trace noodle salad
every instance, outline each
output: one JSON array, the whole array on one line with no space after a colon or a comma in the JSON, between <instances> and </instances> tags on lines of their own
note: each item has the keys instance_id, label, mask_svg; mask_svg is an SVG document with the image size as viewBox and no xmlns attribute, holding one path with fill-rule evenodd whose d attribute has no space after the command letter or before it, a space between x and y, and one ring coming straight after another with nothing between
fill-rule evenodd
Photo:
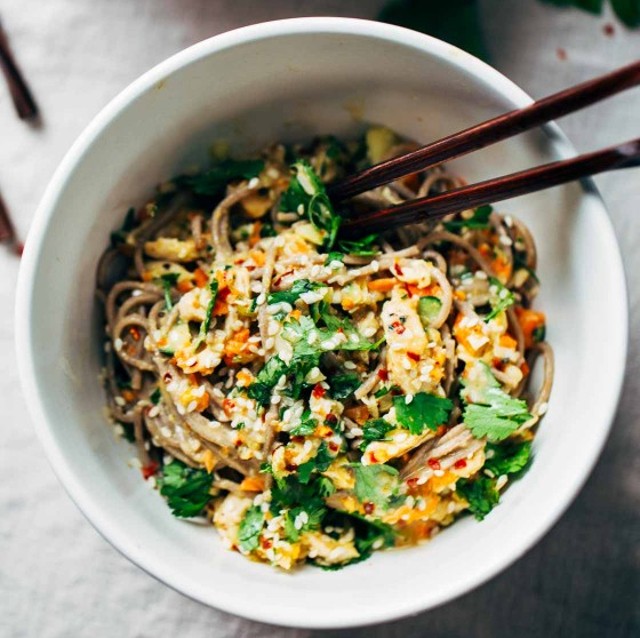
<instances>
[{"instance_id":1,"label":"noodle salad","mask_svg":"<svg viewBox=\"0 0 640 638\"><path fill-rule=\"evenodd\" d=\"M359 140L348 142L325 136L304 147L273 145L251 159L232 159L223 143L215 144L211 169L181 175L159 186L153 198L138 210L131 210L98 265L97 286L105 317L105 383L109 417L117 432L134 443L143 477L161 492L174 516L210 522L228 548L286 570L305 562L331 570L367 559L375 550L414 544L429 538L467 511L480 520L499 502L501 491L528 468L536 425L546 410L553 377L553 354L545 339L545 316L531 307L538 290L535 244L523 223L485 206L451 215L438 222L390 229L384 233L346 239L340 236L340 217L381 208L462 185L461 180L437 166L358 196L336 211L324 186L358 169L416 148L387 129L374 126ZM530 371L539 357L543 379L536 391L529 387Z\"/></svg>"}]
</instances>

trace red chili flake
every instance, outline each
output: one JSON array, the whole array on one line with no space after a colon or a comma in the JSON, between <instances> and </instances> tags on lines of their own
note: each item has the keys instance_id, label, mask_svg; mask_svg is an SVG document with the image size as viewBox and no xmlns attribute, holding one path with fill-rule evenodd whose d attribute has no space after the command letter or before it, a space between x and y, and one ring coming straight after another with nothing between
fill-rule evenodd
<instances>
[{"instance_id":1,"label":"red chili flake","mask_svg":"<svg viewBox=\"0 0 640 638\"><path fill-rule=\"evenodd\" d=\"M369 455L369 459L371 463L378 463L378 459L376 457L374 452L370 452Z\"/></svg>"},{"instance_id":2,"label":"red chili flake","mask_svg":"<svg viewBox=\"0 0 640 638\"><path fill-rule=\"evenodd\" d=\"M419 480L418 477L414 477L407 480L407 486L412 489L416 487L417 487L418 481Z\"/></svg>"},{"instance_id":3,"label":"red chili flake","mask_svg":"<svg viewBox=\"0 0 640 638\"><path fill-rule=\"evenodd\" d=\"M404 325L399 321L396 321L391 324L391 326L398 335L400 335L404 333L406 329Z\"/></svg>"},{"instance_id":4,"label":"red chili flake","mask_svg":"<svg viewBox=\"0 0 640 638\"><path fill-rule=\"evenodd\" d=\"M151 461L142 467L141 470L144 480L146 480L152 476L154 476L159 468L159 464L157 462Z\"/></svg>"},{"instance_id":5,"label":"red chili flake","mask_svg":"<svg viewBox=\"0 0 640 638\"><path fill-rule=\"evenodd\" d=\"M24 250L24 245L22 242L18 242L15 246L15 252L18 257L22 257Z\"/></svg>"},{"instance_id":6,"label":"red chili flake","mask_svg":"<svg viewBox=\"0 0 640 638\"><path fill-rule=\"evenodd\" d=\"M336 444L338 443L331 441L328 445L329 450L330 450L333 452L338 452L340 448L339 444Z\"/></svg>"},{"instance_id":7,"label":"red chili flake","mask_svg":"<svg viewBox=\"0 0 640 638\"><path fill-rule=\"evenodd\" d=\"M263 549L267 550L271 548L272 546L272 540L262 537L261 536L260 542Z\"/></svg>"},{"instance_id":8,"label":"red chili flake","mask_svg":"<svg viewBox=\"0 0 640 638\"><path fill-rule=\"evenodd\" d=\"M568 58L567 53L565 49L561 47L560 47L556 49L556 54L559 60L564 61Z\"/></svg>"},{"instance_id":9,"label":"red chili flake","mask_svg":"<svg viewBox=\"0 0 640 638\"><path fill-rule=\"evenodd\" d=\"M140 339L140 332L137 327L133 326L129 327L129 331L132 337L135 341L139 341Z\"/></svg>"},{"instance_id":10,"label":"red chili flake","mask_svg":"<svg viewBox=\"0 0 640 638\"><path fill-rule=\"evenodd\" d=\"M375 507L374 503L370 502L364 502L363 507L365 514L370 515L374 512L375 508Z\"/></svg>"},{"instance_id":11,"label":"red chili flake","mask_svg":"<svg viewBox=\"0 0 640 638\"><path fill-rule=\"evenodd\" d=\"M285 470L288 472L295 472L297 469L297 465L288 463L285 466Z\"/></svg>"},{"instance_id":12,"label":"red chili flake","mask_svg":"<svg viewBox=\"0 0 640 638\"><path fill-rule=\"evenodd\" d=\"M460 459L454 463L454 468L457 469L462 469L466 467L467 465L467 461L464 459Z\"/></svg>"},{"instance_id":13,"label":"red chili flake","mask_svg":"<svg viewBox=\"0 0 640 638\"><path fill-rule=\"evenodd\" d=\"M412 360L412 361L417 362L420 360L420 355L412 352L407 352L407 357Z\"/></svg>"},{"instance_id":14,"label":"red chili flake","mask_svg":"<svg viewBox=\"0 0 640 638\"><path fill-rule=\"evenodd\" d=\"M331 426L337 424L338 420L337 416L331 413L326 415L325 422L326 424Z\"/></svg>"},{"instance_id":15,"label":"red chili flake","mask_svg":"<svg viewBox=\"0 0 640 638\"><path fill-rule=\"evenodd\" d=\"M305 439L304 436L298 435L296 435L291 437L291 441L295 443L304 443Z\"/></svg>"},{"instance_id":16,"label":"red chili flake","mask_svg":"<svg viewBox=\"0 0 640 638\"><path fill-rule=\"evenodd\" d=\"M321 385L320 384L316 384L313 389L312 392L312 396L315 398L320 398L324 397L326 393L326 389Z\"/></svg>"},{"instance_id":17,"label":"red chili flake","mask_svg":"<svg viewBox=\"0 0 640 638\"><path fill-rule=\"evenodd\" d=\"M166 383L170 382L172 380L172 376L170 372L165 372L163 376L163 381Z\"/></svg>"},{"instance_id":18,"label":"red chili flake","mask_svg":"<svg viewBox=\"0 0 640 638\"><path fill-rule=\"evenodd\" d=\"M242 445L242 440L240 439L236 439L235 443L235 447L238 448Z\"/></svg>"},{"instance_id":19,"label":"red chili flake","mask_svg":"<svg viewBox=\"0 0 640 638\"><path fill-rule=\"evenodd\" d=\"M398 263L395 263L393 267L396 274L402 276L403 274L403 272L401 268Z\"/></svg>"},{"instance_id":20,"label":"red chili flake","mask_svg":"<svg viewBox=\"0 0 640 638\"><path fill-rule=\"evenodd\" d=\"M217 294L216 301L225 301L231 292L229 288L225 287L220 290Z\"/></svg>"},{"instance_id":21,"label":"red chili flake","mask_svg":"<svg viewBox=\"0 0 640 638\"><path fill-rule=\"evenodd\" d=\"M434 470L440 470L441 468L440 462L436 459L432 458L427 461L429 467Z\"/></svg>"},{"instance_id":22,"label":"red chili flake","mask_svg":"<svg viewBox=\"0 0 640 638\"><path fill-rule=\"evenodd\" d=\"M606 23L603 27L603 31L606 36L611 37L615 34L615 29L614 25L610 23Z\"/></svg>"},{"instance_id":23,"label":"red chili flake","mask_svg":"<svg viewBox=\"0 0 640 638\"><path fill-rule=\"evenodd\" d=\"M387 369L383 368L382 368L378 370L377 374L380 379L384 381L388 381L388 373Z\"/></svg>"}]
</instances>

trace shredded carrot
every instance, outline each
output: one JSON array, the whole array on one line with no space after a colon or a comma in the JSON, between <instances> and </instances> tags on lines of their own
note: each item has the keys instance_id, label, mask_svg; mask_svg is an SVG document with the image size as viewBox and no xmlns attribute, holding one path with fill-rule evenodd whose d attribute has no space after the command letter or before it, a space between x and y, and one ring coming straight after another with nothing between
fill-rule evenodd
<instances>
[{"instance_id":1,"label":"shredded carrot","mask_svg":"<svg viewBox=\"0 0 640 638\"><path fill-rule=\"evenodd\" d=\"M264 476L260 475L254 476L248 476L243 479L240 485L240 488L245 491L254 492L262 492L265 487L265 481Z\"/></svg>"},{"instance_id":2,"label":"shredded carrot","mask_svg":"<svg viewBox=\"0 0 640 638\"><path fill-rule=\"evenodd\" d=\"M290 314L291 317L295 319L300 319L300 318L302 315L301 311L298 309L294 309Z\"/></svg>"},{"instance_id":3,"label":"shredded carrot","mask_svg":"<svg viewBox=\"0 0 640 638\"><path fill-rule=\"evenodd\" d=\"M464 301L466 298L466 293L462 290L455 290L453 294L454 297L460 301Z\"/></svg>"},{"instance_id":4,"label":"shredded carrot","mask_svg":"<svg viewBox=\"0 0 640 638\"><path fill-rule=\"evenodd\" d=\"M545 315L541 312L516 306L515 312L523 333L525 341L525 347L528 348L532 347L534 343L534 339L533 334L536 329L545 326L546 322Z\"/></svg>"},{"instance_id":5,"label":"shredded carrot","mask_svg":"<svg viewBox=\"0 0 640 638\"><path fill-rule=\"evenodd\" d=\"M193 274L195 285L200 288L204 288L208 284L209 278L205 272L201 268L197 268Z\"/></svg>"},{"instance_id":6,"label":"shredded carrot","mask_svg":"<svg viewBox=\"0 0 640 638\"><path fill-rule=\"evenodd\" d=\"M500 346L509 349L515 349L517 346L517 342L514 338L507 334L505 334L500 336L499 343Z\"/></svg>"},{"instance_id":7,"label":"shredded carrot","mask_svg":"<svg viewBox=\"0 0 640 638\"><path fill-rule=\"evenodd\" d=\"M183 279L183 280L178 281L177 286L178 291L183 294L188 292L194 288L193 284L187 279Z\"/></svg>"},{"instance_id":8,"label":"shredded carrot","mask_svg":"<svg viewBox=\"0 0 640 638\"><path fill-rule=\"evenodd\" d=\"M367 285L369 290L376 292L381 292L385 293L391 291L398 282L395 278L380 278L368 282Z\"/></svg>"},{"instance_id":9,"label":"shredded carrot","mask_svg":"<svg viewBox=\"0 0 640 638\"><path fill-rule=\"evenodd\" d=\"M252 232L249 238L249 247L253 247L259 242L261 238L261 234L262 224L260 221L256 221L253 225Z\"/></svg>"},{"instance_id":10,"label":"shredded carrot","mask_svg":"<svg viewBox=\"0 0 640 638\"><path fill-rule=\"evenodd\" d=\"M137 392L134 391L129 389L125 389L121 392L122 396L126 401L131 403L137 399Z\"/></svg>"}]
</instances>

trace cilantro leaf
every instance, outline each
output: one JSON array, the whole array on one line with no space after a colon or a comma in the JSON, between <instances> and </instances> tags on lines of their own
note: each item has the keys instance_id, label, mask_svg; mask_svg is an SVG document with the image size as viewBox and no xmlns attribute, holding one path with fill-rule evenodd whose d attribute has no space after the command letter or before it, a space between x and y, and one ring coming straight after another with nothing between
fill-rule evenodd
<instances>
[{"instance_id":1,"label":"cilantro leaf","mask_svg":"<svg viewBox=\"0 0 640 638\"><path fill-rule=\"evenodd\" d=\"M333 461L334 458L329 451L325 442L323 441L319 448L316 456L308 461L300 465L297 469L298 480L303 484L308 484L312 474L315 471L319 473L327 470Z\"/></svg>"},{"instance_id":2,"label":"cilantro leaf","mask_svg":"<svg viewBox=\"0 0 640 638\"><path fill-rule=\"evenodd\" d=\"M456 233L465 229L486 229L489 225L489 217L493 210L493 208L489 205L484 205L475 209L473 215L468 220L461 217L454 219L443 224L446 230L453 233Z\"/></svg>"},{"instance_id":3,"label":"cilantro leaf","mask_svg":"<svg viewBox=\"0 0 640 638\"><path fill-rule=\"evenodd\" d=\"M248 396L264 406L270 405L271 391L278 382L282 375L287 373L287 366L283 360L276 355L268 360L258 374L255 381L247 389Z\"/></svg>"},{"instance_id":4,"label":"cilantro leaf","mask_svg":"<svg viewBox=\"0 0 640 638\"><path fill-rule=\"evenodd\" d=\"M346 373L332 376L328 380L330 387L330 393L331 397L337 400L344 400L349 398L361 384L361 381L359 375L355 373Z\"/></svg>"},{"instance_id":5,"label":"cilantro leaf","mask_svg":"<svg viewBox=\"0 0 640 638\"><path fill-rule=\"evenodd\" d=\"M250 179L258 176L265 166L263 160L252 159L244 160L224 159L216 164L206 172L196 175L190 176L182 176L173 180L180 184L184 184L197 194L216 197L222 194L227 184L231 181L241 179Z\"/></svg>"},{"instance_id":6,"label":"cilantro leaf","mask_svg":"<svg viewBox=\"0 0 640 638\"><path fill-rule=\"evenodd\" d=\"M267 301L270 305L284 302L293 305L300 296L305 293L314 291L326 286L319 282L313 282L307 279L301 279L295 281L293 285L287 290L274 292L269 295Z\"/></svg>"},{"instance_id":7,"label":"cilantro leaf","mask_svg":"<svg viewBox=\"0 0 640 638\"><path fill-rule=\"evenodd\" d=\"M160 401L161 397L161 393L160 389L156 387L152 393L149 398L151 402L155 405L157 405Z\"/></svg>"},{"instance_id":8,"label":"cilantro leaf","mask_svg":"<svg viewBox=\"0 0 640 638\"><path fill-rule=\"evenodd\" d=\"M634 28L640 26L640 0L611 0L611 6L618 17L627 27ZM585 2L589 0L582 0Z\"/></svg>"},{"instance_id":9,"label":"cilantro leaf","mask_svg":"<svg viewBox=\"0 0 640 638\"><path fill-rule=\"evenodd\" d=\"M196 516L201 513L211 498L210 492L213 476L204 470L191 468L179 461L175 460L163 467L162 474L157 480L161 495L165 497L172 512L177 517L183 517L187 518Z\"/></svg>"},{"instance_id":10,"label":"cilantro leaf","mask_svg":"<svg viewBox=\"0 0 640 638\"><path fill-rule=\"evenodd\" d=\"M398 423L415 435L419 435L427 428L435 430L441 425L448 422L450 413L453 407L451 400L426 393L421 392L414 395L412 402L407 405L405 396L397 396L392 399Z\"/></svg>"},{"instance_id":11,"label":"cilantro leaf","mask_svg":"<svg viewBox=\"0 0 640 638\"><path fill-rule=\"evenodd\" d=\"M501 388L492 386L485 389L482 394L481 402L466 405L463 412L463 421L471 431L476 438L486 437L489 441L495 443L503 440L510 436L519 426L531 418L525 401L512 397L504 392Z\"/></svg>"},{"instance_id":12,"label":"cilantro leaf","mask_svg":"<svg viewBox=\"0 0 640 638\"><path fill-rule=\"evenodd\" d=\"M527 441L523 442L506 442L500 445L487 444L487 451L493 454L486 461L483 468L490 471L496 477L506 475L517 474L527 467L531 457L531 442Z\"/></svg>"},{"instance_id":13,"label":"cilantro leaf","mask_svg":"<svg viewBox=\"0 0 640 638\"><path fill-rule=\"evenodd\" d=\"M259 506L252 506L246 512L239 526L238 532L239 546L243 551L250 552L258 548L259 544L259 538L264 524L265 518L264 514Z\"/></svg>"},{"instance_id":14,"label":"cilantro leaf","mask_svg":"<svg viewBox=\"0 0 640 638\"><path fill-rule=\"evenodd\" d=\"M386 509L392 497L397 496L398 486L398 470L388 465L383 464L365 465L358 463L353 463L352 466L354 470L355 478L355 487L354 492L356 497L362 503L370 502L381 508Z\"/></svg>"},{"instance_id":15,"label":"cilantro leaf","mask_svg":"<svg viewBox=\"0 0 640 638\"><path fill-rule=\"evenodd\" d=\"M339 250L346 254L356 256L374 256L380 251L376 249L374 247L375 242L380 238L377 232L356 240L340 240L337 245Z\"/></svg>"},{"instance_id":16,"label":"cilantro leaf","mask_svg":"<svg viewBox=\"0 0 640 638\"><path fill-rule=\"evenodd\" d=\"M293 212L306 215L311 223L317 228L326 232L325 246L330 249L335 242L341 219L335 212L327 194L325 186L316 174L310 164L304 160L299 160L291 166L293 174L288 189L281 197L280 210L286 212Z\"/></svg>"},{"instance_id":17,"label":"cilantro leaf","mask_svg":"<svg viewBox=\"0 0 640 638\"><path fill-rule=\"evenodd\" d=\"M311 413L309 410L305 410L301 417L301 422L296 426L289 432L290 436L308 436L313 434L317 426L317 421L311 417Z\"/></svg>"},{"instance_id":18,"label":"cilantro leaf","mask_svg":"<svg viewBox=\"0 0 640 638\"><path fill-rule=\"evenodd\" d=\"M513 292L506 287L497 279L493 277L489 277L490 289L495 286L497 290L496 292L495 299L491 300L492 311L484 317L484 321L487 322L494 318L509 307L515 302L515 298Z\"/></svg>"},{"instance_id":19,"label":"cilantro leaf","mask_svg":"<svg viewBox=\"0 0 640 638\"><path fill-rule=\"evenodd\" d=\"M363 450L373 441L384 440L388 432L392 431L395 427L387 421L381 418L373 419L366 422L362 427L363 433L363 440L360 449Z\"/></svg>"},{"instance_id":20,"label":"cilantro leaf","mask_svg":"<svg viewBox=\"0 0 640 638\"><path fill-rule=\"evenodd\" d=\"M498 504L500 495L495 486L496 480L485 476L481 476L473 480L463 479L459 479L456 484L456 493L467 501L469 505L469 509L478 520L483 520L486 515Z\"/></svg>"}]
</instances>

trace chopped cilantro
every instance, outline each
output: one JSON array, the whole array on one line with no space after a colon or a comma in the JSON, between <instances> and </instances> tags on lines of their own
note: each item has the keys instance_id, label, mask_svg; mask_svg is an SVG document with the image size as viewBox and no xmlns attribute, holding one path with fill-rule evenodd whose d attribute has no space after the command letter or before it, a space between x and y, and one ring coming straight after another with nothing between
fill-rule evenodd
<instances>
[{"instance_id":1,"label":"chopped cilantro","mask_svg":"<svg viewBox=\"0 0 640 638\"><path fill-rule=\"evenodd\" d=\"M301 279L295 281L293 285L288 290L284 290L271 293L268 297L267 304L287 303L293 305L300 296L305 293L314 291L326 286L319 282L313 282L307 279Z\"/></svg>"},{"instance_id":2,"label":"chopped cilantro","mask_svg":"<svg viewBox=\"0 0 640 638\"><path fill-rule=\"evenodd\" d=\"M330 251L332 252L327 253L324 265L328 265L335 261L340 262L344 259L345 255L343 253L335 251Z\"/></svg>"},{"instance_id":3,"label":"chopped cilantro","mask_svg":"<svg viewBox=\"0 0 640 638\"><path fill-rule=\"evenodd\" d=\"M196 194L215 197L223 194L226 185L231 181L241 179L250 179L258 176L264 167L264 161L255 159L243 160L224 159L216 164L206 172L196 175L190 176L182 176L174 180L179 184L183 184L190 188Z\"/></svg>"},{"instance_id":4,"label":"chopped cilantro","mask_svg":"<svg viewBox=\"0 0 640 638\"><path fill-rule=\"evenodd\" d=\"M490 205L484 205L475 209L473 214L469 219L465 219L460 216L453 220L443 223L444 227L450 232L455 233L464 229L484 229L488 228L490 215L493 210Z\"/></svg>"},{"instance_id":5,"label":"chopped cilantro","mask_svg":"<svg viewBox=\"0 0 640 638\"><path fill-rule=\"evenodd\" d=\"M490 471L496 478L504 474L509 475L519 473L526 468L531 457L531 442L513 442L509 441L498 445L487 444L487 452L492 455L486 461L483 468Z\"/></svg>"},{"instance_id":6,"label":"chopped cilantro","mask_svg":"<svg viewBox=\"0 0 640 638\"><path fill-rule=\"evenodd\" d=\"M419 435L427 428L435 430L441 425L447 423L453 406L452 400L421 392L414 395L412 402L407 405L405 395L393 397L393 404L395 408L398 423L415 435Z\"/></svg>"},{"instance_id":7,"label":"chopped cilantro","mask_svg":"<svg viewBox=\"0 0 640 638\"><path fill-rule=\"evenodd\" d=\"M359 375L355 373L347 373L331 376L328 380L330 387L330 393L331 397L337 400L344 400L349 398L361 384L361 381Z\"/></svg>"},{"instance_id":8,"label":"chopped cilantro","mask_svg":"<svg viewBox=\"0 0 640 638\"><path fill-rule=\"evenodd\" d=\"M160 401L161 397L161 393L160 389L156 387L150 396L150 401L155 405L157 405Z\"/></svg>"},{"instance_id":9,"label":"chopped cilantro","mask_svg":"<svg viewBox=\"0 0 640 638\"><path fill-rule=\"evenodd\" d=\"M258 548L259 544L259 539L264 523L265 518L264 514L259 506L252 506L246 512L239 526L238 532L239 546L243 551L250 552Z\"/></svg>"},{"instance_id":10,"label":"chopped cilantro","mask_svg":"<svg viewBox=\"0 0 640 638\"><path fill-rule=\"evenodd\" d=\"M375 242L379 240L379 235L374 233L357 240L339 240L337 245L338 245L339 250L346 254L356 256L374 256L380 251L374 248Z\"/></svg>"},{"instance_id":11,"label":"chopped cilantro","mask_svg":"<svg viewBox=\"0 0 640 638\"><path fill-rule=\"evenodd\" d=\"M392 497L396 496L398 492L398 471L394 468L386 464L363 465L359 463L353 463L352 466L354 470L355 478L355 488L354 492L359 501L363 503L370 502L381 508L386 509Z\"/></svg>"},{"instance_id":12,"label":"chopped cilantro","mask_svg":"<svg viewBox=\"0 0 640 638\"><path fill-rule=\"evenodd\" d=\"M270 405L271 391L280 379L287 371L287 366L282 359L276 355L268 360L258 374L255 382L248 386L247 393L249 397L257 401L264 406Z\"/></svg>"},{"instance_id":13,"label":"chopped cilantro","mask_svg":"<svg viewBox=\"0 0 640 638\"><path fill-rule=\"evenodd\" d=\"M263 224L260 230L260 238L272 237L276 237L277 233L272 224L268 223L263 223Z\"/></svg>"},{"instance_id":14,"label":"chopped cilantro","mask_svg":"<svg viewBox=\"0 0 640 638\"><path fill-rule=\"evenodd\" d=\"M532 335L534 342L539 343L545 340L546 334L546 325L542 325L537 327L532 331Z\"/></svg>"},{"instance_id":15,"label":"chopped cilantro","mask_svg":"<svg viewBox=\"0 0 640 638\"><path fill-rule=\"evenodd\" d=\"M300 465L297 470L298 480L303 484L307 484L309 481L313 472L315 471L319 473L327 470L335 458L331 455L325 442L323 441L319 448L316 456L312 459Z\"/></svg>"},{"instance_id":16,"label":"chopped cilantro","mask_svg":"<svg viewBox=\"0 0 640 638\"><path fill-rule=\"evenodd\" d=\"M341 219L334 211L325 187L308 162L304 160L299 160L292 165L293 174L287 191L281 196L280 211L299 213L300 208L315 227L326 232L325 246L330 249L335 242Z\"/></svg>"},{"instance_id":17,"label":"chopped cilantro","mask_svg":"<svg viewBox=\"0 0 640 638\"><path fill-rule=\"evenodd\" d=\"M499 493L496 487L496 479L490 478L485 476L481 476L473 480L463 479L459 479L456 484L456 493L467 501L469 505L469 509L478 520L482 520L499 502Z\"/></svg>"},{"instance_id":18,"label":"chopped cilantro","mask_svg":"<svg viewBox=\"0 0 640 638\"><path fill-rule=\"evenodd\" d=\"M363 426L363 440L361 446L361 450L364 450L371 441L385 440L387 433L396 428L387 421L381 418L376 419L372 419L366 422Z\"/></svg>"},{"instance_id":19,"label":"chopped cilantro","mask_svg":"<svg viewBox=\"0 0 640 638\"><path fill-rule=\"evenodd\" d=\"M204 470L190 468L178 460L174 460L163 467L162 476L157 479L157 484L160 489L161 495L165 497L174 516L187 518L196 516L201 513L211 498L210 491L213 478L209 473Z\"/></svg>"},{"instance_id":20,"label":"chopped cilantro","mask_svg":"<svg viewBox=\"0 0 640 638\"><path fill-rule=\"evenodd\" d=\"M514 294L496 278L489 277L490 287L496 286L497 292L494 299L491 300L492 310L484 317L484 321L487 322L494 318L509 307L515 302Z\"/></svg>"},{"instance_id":21,"label":"chopped cilantro","mask_svg":"<svg viewBox=\"0 0 640 638\"><path fill-rule=\"evenodd\" d=\"M510 436L519 426L531 418L525 401L510 396L499 387L493 385L482 391L481 402L466 405L463 412L463 420L476 438L486 437L489 441L495 443L503 440Z\"/></svg>"},{"instance_id":22,"label":"chopped cilantro","mask_svg":"<svg viewBox=\"0 0 640 638\"><path fill-rule=\"evenodd\" d=\"M311 417L311 413L309 410L305 410L301 417L301 422L296 426L289 432L290 436L308 436L314 433L317 426L317 421Z\"/></svg>"}]
</instances>

